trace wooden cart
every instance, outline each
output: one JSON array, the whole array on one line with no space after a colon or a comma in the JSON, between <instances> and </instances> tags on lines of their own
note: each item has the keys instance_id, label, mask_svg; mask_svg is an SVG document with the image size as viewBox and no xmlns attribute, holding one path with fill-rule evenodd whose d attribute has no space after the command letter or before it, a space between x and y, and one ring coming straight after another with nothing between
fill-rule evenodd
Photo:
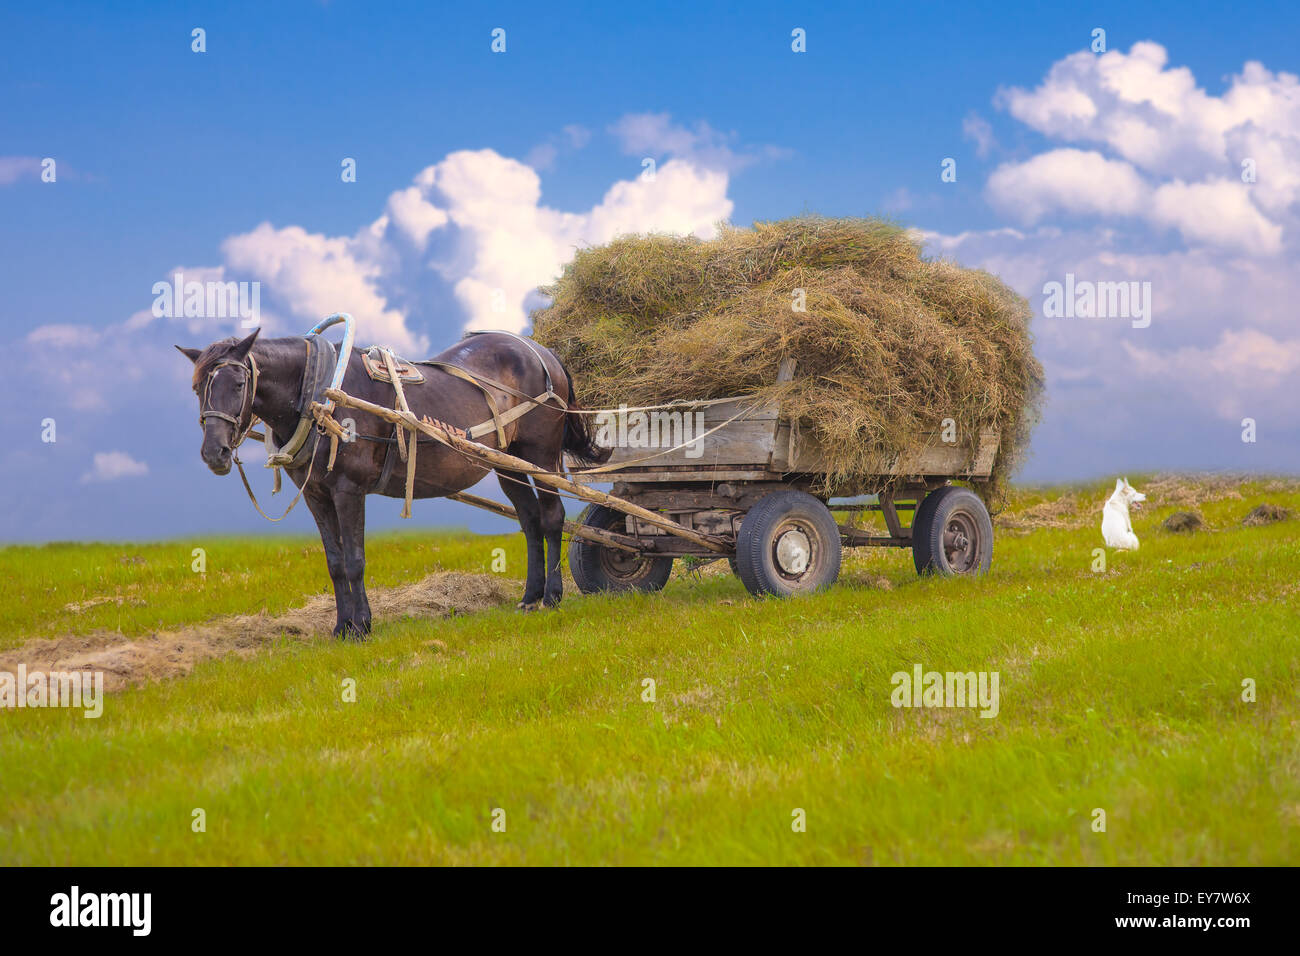
<instances>
[{"instance_id":1,"label":"wooden cart","mask_svg":"<svg viewBox=\"0 0 1300 956\"><path fill-rule=\"evenodd\" d=\"M784 596L826 587L838 577L842 547L911 547L918 573L981 574L990 567L993 539L991 519L979 495L950 481L987 482L1000 444L998 431L986 430L966 442L944 443L938 435L914 454L881 461L858 491L877 496L877 502L837 504L814 491L825 471L825 455L814 439L783 418L778 407L754 407L751 399L741 398L685 410L702 413L704 438L695 445L656 456L655 448L617 447L604 470L573 475L581 483L611 482L614 501L590 506L577 521L580 526L619 536L618 547L604 546L593 538L573 537L569 552L571 572L583 592L661 588L668 579L674 558L689 556L719 557L717 549L682 536L675 528L646 522L618 507L620 501L670 517L673 524L724 543L733 569L752 593ZM833 513L880 511L888 532L879 536L838 522ZM913 521L904 525L898 513L911 511Z\"/></svg>"},{"instance_id":2,"label":"wooden cart","mask_svg":"<svg viewBox=\"0 0 1300 956\"><path fill-rule=\"evenodd\" d=\"M979 495L950 481L987 482L998 450L999 433L989 429L965 441L924 443L917 453L880 461L858 489L862 495L876 495L875 503L836 503L815 492L826 468L824 450L772 407L756 407L752 398L741 398L680 406L673 411L703 414L700 443L661 454L653 448L616 446L610 461L599 469L581 469L570 462L571 478L556 474L415 417L408 411L385 408L329 388L325 396L341 405L359 408L433 438L481 460L486 467L503 467L531 475L535 482L591 502L575 522L568 522L570 571L582 592L662 589L676 557L726 558L751 593L787 596L826 588L838 578L843 547L911 547L918 574L983 574L992 559L993 533L990 517ZM838 522L834 513L881 511L888 534L876 535ZM506 516L515 516L513 508L466 492L450 498ZM911 511L912 521L904 525L898 513ZM612 483L610 494L590 486Z\"/></svg>"}]
</instances>

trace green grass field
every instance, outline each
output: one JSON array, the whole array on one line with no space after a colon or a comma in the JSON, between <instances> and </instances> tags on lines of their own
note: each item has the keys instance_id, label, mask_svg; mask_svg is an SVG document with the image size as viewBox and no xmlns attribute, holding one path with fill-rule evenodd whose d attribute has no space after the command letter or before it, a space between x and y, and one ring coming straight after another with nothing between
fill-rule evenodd
<instances>
[{"instance_id":1,"label":"green grass field","mask_svg":"<svg viewBox=\"0 0 1300 956\"><path fill-rule=\"evenodd\" d=\"M1141 551L1106 554L1106 571L1093 570L1103 486L1022 490L1002 520L991 575L981 580L918 580L906 551L849 551L840 584L820 596L784 602L752 599L721 562L676 577L660 595L582 597L570 590L560 610L525 615L505 606L448 618L380 620L366 644L287 636L251 656L202 661L189 675L110 694L97 721L70 710L0 710L0 864L1297 864L1300 849L1300 519L1242 528L1241 517L1263 500L1300 512L1300 482L1164 483L1135 519ZM139 545L69 544L1 549L0 652L33 639L110 630L131 639L228 615L293 608L329 587L318 541L272 537ZM494 547L507 550L507 577L522 576L522 537L412 532L371 536L368 569L372 592L441 571L489 572ZM998 671L1001 712L990 720L969 709L895 709L890 675L917 665L940 671ZM1157 526L1182 501L1200 511L1211 530L1173 536ZM207 574L191 571L192 548L206 548ZM206 832L192 831L194 809L205 811ZM1093 830L1095 808L1106 811L1106 831ZM806 833L792 828L796 808L805 812ZM1244 679L1255 682L1256 700L1243 701ZM504 810L505 832L493 831L494 810ZM643 700L645 679L655 681L655 701ZM355 681L355 703L343 699L346 680Z\"/></svg>"}]
</instances>

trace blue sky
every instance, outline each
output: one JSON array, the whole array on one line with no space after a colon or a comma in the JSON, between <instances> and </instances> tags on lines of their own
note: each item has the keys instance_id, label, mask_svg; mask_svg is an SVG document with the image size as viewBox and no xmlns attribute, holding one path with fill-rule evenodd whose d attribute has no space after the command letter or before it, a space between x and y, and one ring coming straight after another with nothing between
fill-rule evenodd
<instances>
[{"instance_id":1,"label":"blue sky","mask_svg":"<svg viewBox=\"0 0 1300 956\"><path fill-rule=\"evenodd\" d=\"M173 341L196 346L232 333L233 323L130 320L151 307L153 284L177 270L263 282L266 327L279 335L303 331L323 312L348 309L363 319L362 338L438 348L479 316L475 288L503 287L520 317L564 249L627 227L706 232L718 210L740 224L811 210L832 215L891 214L924 231L934 252L1001 273L1040 310L1044 282L1065 277L1152 282L1152 326L1037 318L1034 327L1051 382L1047 412L1022 478L1055 480L1158 468L1300 471L1300 429L1292 409L1300 365L1295 197L1300 193L1300 106L1295 87L1300 14L1290 5L1104 4L1077 6L678 4L578 6L325 3L42 5L0 12L0 334L4 340L0 475L12 506L0 519L0 540L172 536L258 528L236 478L215 479L199 461L195 403ZM416 523L504 527L463 507L437 501L416 507ZM371 498L372 525L395 525L399 503ZM637 191L644 157L660 163L659 192ZM1241 184L1237 166L1246 154L1258 161L1258 182ZM357 160L357 182L340 182L341 158ZM807 53L790 51L792 28L807 30ZM39 162L56 159L57 182L40 182ZM1257 419L1258 441L1241 442L1241 420ZM40 442L42 419L56 419L58 441ZM940 162L956 159L957 182L940 182ZM1106 55L1089 51L1095 27L1106 30ZM494 27L506 29L506 53L489 50ZM191 52L192 28L206 30L206 53ZM285 526L311 528L305 512Z\"/></svg>"}]
</instances>

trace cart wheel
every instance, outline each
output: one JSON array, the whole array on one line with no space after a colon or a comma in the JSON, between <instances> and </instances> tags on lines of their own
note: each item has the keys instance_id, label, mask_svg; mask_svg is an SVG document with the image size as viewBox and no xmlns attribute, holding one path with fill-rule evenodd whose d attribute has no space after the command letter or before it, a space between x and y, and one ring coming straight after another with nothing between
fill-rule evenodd
<instances>
[{"instance_id":1,"label":"cart wheel","mask_svg":"<svg viewBox=\"0 0 1300 956\"><path fill-rule=\"evenodd\" d=\"M782 597L821 590L837 580L841 562L841 536L834 518L825 504L807 493L793 490L770 492L745 514L738 536L736 570L747 589L755 595L769 594Z\"/></svg>"},{"instance_id":2,"label":"cart wheel","mask_svg":"<svg viewBox=\"0 0 1300 956\"><path fill-rule=\"evenodd\" d=\"M993 530L991 520L983 501L970 489L954 486L945 486L928 495L917 510L912 531L914 561L918 574L961 575L980 575L987 572L991 564L993 548Z\"/></svg>"},{"instance_id":3,"label":"cart wheel","mask_svg":"<svg viewBox=\"0 0 1300 956\"><path fill-rule=\"evenodd\" d=\"M603 547L575 536L571 539L569 551L569 567L576 584L583 593L614 592L634 590L650 592L662 589L671 574L673 559L669 557L641 557L613 548ZM622 530L624 526L624 515L606 506L590 505L578 517L579 524L603 530Z\"/></svg>"}]
</instances>

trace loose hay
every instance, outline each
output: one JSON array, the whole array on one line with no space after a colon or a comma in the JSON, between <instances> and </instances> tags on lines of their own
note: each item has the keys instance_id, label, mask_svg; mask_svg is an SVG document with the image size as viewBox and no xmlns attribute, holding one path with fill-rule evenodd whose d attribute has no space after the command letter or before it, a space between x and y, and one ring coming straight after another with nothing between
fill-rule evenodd
<instances>
[{"instance_id":1,"label":"loose hay","mask_svg":"<svg viewBox=\"0 0 1300 956\"><path fill-rule=\"evenodd\" d=\"M206 624L130 639L113 632L35 640L0 654L0 671L14 672L19 663L25 663L28 671L104 671L106 689L113 692L126 686L188 674L197 662L227 655L248 656L283 637L306 639L329 635L335 623L335 601L332 595L317 595L302 606L274 616L263 613L219 619ZM438 618L507 604L515 600L517 583L492 575L440 571L410 585L374 589L368 594L375 621L408 618Z\"/></svg>"},{"instance_id":2,"label":"loose hay","mask_svg":"<svg viewBox=\"0 0 1300 956\"><path fill-rule=\"evenodd\" d=\"M1268 525L1276 522L1290 519L1293 515L1289 509L1270 503L1263 503L1252 510L1242 521L1243 526L1250 527Z\"/></svg>"},{"instance_id":3,"label":"loose hay","mask_svg":"<svg viewBox=\"0 0 1300 956\"><path fill-rule=\"evenodd\" d=\"M806 216L742 228L724 226L716 240L634 235L579 252L555 284L544 290L553 302L533 314L534 338L557 353L573 373L585 404L609 407L745 395L776 402L830 452L824 491L855 494L882 454L900 454L934 441L947 417L971 440L982 427L998 427L1002 436L992 484L999 488L1023 458L1042 394L1043 372L1032 351L1027 302L990 274L922 257L919 243L900 226L878 220ZM778 385L775 374L786 356L796 359L795 381ZM806 312L791 308L797 290L804 291Z\"/></svg>"},{"instance_id":4,"label":"loose hay","mask_svg":"<svg viewBox=\"0 0 1300 956\"><path fill-rule=\"evenodd\" d=\"M1190 533L1204 529L1204 521L1199 514L1187 511L1177 511L1172 514L1162 523L1162 527L1168 532L1177 533Z\"/></svg>"}]
</instances>

